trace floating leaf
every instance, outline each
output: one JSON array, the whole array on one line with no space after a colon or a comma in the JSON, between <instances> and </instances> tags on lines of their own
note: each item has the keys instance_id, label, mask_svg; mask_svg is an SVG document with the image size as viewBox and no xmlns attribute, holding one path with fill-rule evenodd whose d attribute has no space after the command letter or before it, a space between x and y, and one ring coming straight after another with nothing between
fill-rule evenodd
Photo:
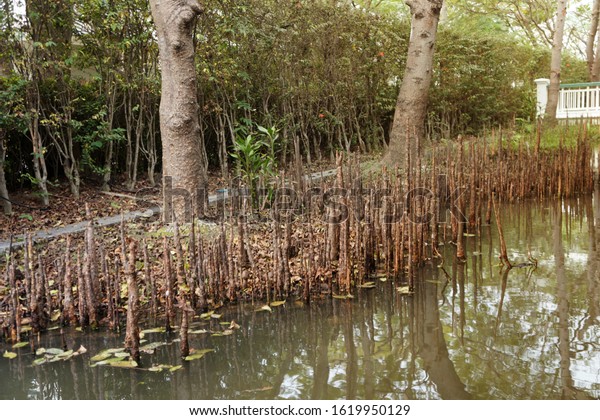
<instances>
[{"instance_id":1,"label":"floating leaf","mask_svg":"<svg viewBox=\"0 0 600 420\"><path fill-rule=\"evenodd\" d=\"M96 362L96 366L101 365L108 365L122 361L126 358L123 357L118 357L120 358L110 358L105 360L99 361L97 364Z\"/></svg>"},{"instance_id":2,"label":"floating leaf","mask_svg":"<svg viewBox=\"0 0 600 420\"><path fill-rule=\"evenodd\" d=\"M167 365L157 365L149 368L148 371L153 372L160 372L166 368L167 368Z\"/></svg>"},{"instance_id":3,"label":"floating leaf","mask_svg":"<svg viewBox=\"0 0 600 420\"><path fill-rule=\"evenodd\" d=\"M17 357L17 354L13 352L11 352L5 351L3 355L4 358L13 359Z\"/></svg>"},{"instance_id":4,"label":"floating leaf","mask_svg":"<svg viewBox=\"0 0 600 420\"><path fill-rule=\"evenodd\" d=\"M189 331L188 334L205 334L209 332L210 331L204 330L206 329L203 329L199 330Z\"/></svg>"},{"instance_id":5,"label":"floating leaf","mask_svg":"<svg viewBox=\"0 0 600 420\"><path fill-rule=\"evenodd\" d=\"M340 300L346 300L354 298L354 296L350 294L346 295L333 295L333 298Z\"/></svg>"},{"instance_id":6,"label":"floating leaf","mask_svg":"<svg viewBox=\"0 0 600 420\"><path fill-rule=\"evenodd\" d=\"M124 360L122 361L117 361L109 363L110 367L125 368L134 368L138 366L137 362L133 360L129 360L125 361Z\"/></svg>"},{"instance_id":7,"label":"floating leaf","mask_svg":"<svg viewBox=\"0 0 600 420\"><path fill-rule=\"evenodd\" d=\"M21 332L24 333L29 332L33 329L32 328L31 326L24 326L21 328Z\"/></svg>"},{"instance_id":8,"label":"floating leaf","mask_svg":"<svg viewBox=\"0 0 600 420\"><path fill-rule=\"evenodd\" d=\"M204 349L200 350L196 350L192 351L192 353L186 357L185 358L184 360L189 361L197 360L202 358L203 357L207 354L214 351L214 349Z\"/></svg>"},{"instance_id":9,"label":"floating leaf","mask_svg":"<svg viewBox=\"0 0 600 420\"><path fill-rule=\"evenodd\" d=\"M401 294L407 295L412 294L412 293L409 286L402 286L397 288L397 291Z\"/></svg>"},{"instance_id":10,"label":"floating leaf","mask_svg":"<svg viewBox=\"0 0 600 420\"><path fill-rule=\"evenodd\" d=\"M46 349L42 347L43 348L38 348L35 353L38 356L44 355L46 353Z\"/></svg>"},{"instance_id":11,"label":"floating leaf","mask_svg":"<svg viewBox=\"0 0 600 420\"><path fill-rule=\"evenodd\" d=\"M53 322L57 321L61 316L61 311L57 310L55 310L52 314L50 320Z\"/></svg>"},{"instance_id":12,"label":"floating leaf","mask_svg":"<svg viewBox=\"0 0 600 420\"><path fill-rule=\"evenodd\" d=\"M209 311L209 312L201 314L200 317L200 319L207 319L211 318L211 317L214 313L214 311Z\"/></svg>"},{"instance_id":13,"label":"floating leaf","mask_svg":"<svg viewBox=\"0 0 600 420\"><path fill-rule=\"evenodd\" d=\"M125 348L112 348L114 349L108 349L104 351L107 353L114 354L124 352Z\"/></svg>"},{"instance_id":14,"label":"floating leaf","mask_svg":"<svg viewBox=\"0 0 600 420\"><path fill-rule=\"evenodd\" d=\"M214 319L220 319L222 316L222 314L211 314L211 318Z\"/></svg>"},{"instance_id":15,"label":"floating leaf","mask_svg":"<svg viewBox=\"0 0 600 420\"><path fill-rule=\"evenodd\" d=\"M272 310L270 306L269 305L265 305L255 310L255 312L260 312L265 311L272 312Z\"/></svg>"},{"instance_id":16,"label":"floating leaf","mask_svg":"<svg viewBox=\"0 0 600 420\"><path fill-rule=\"evenodd\" d=\"M229 326L229 329L233 330L235 329L239 329L241 328L240 325L239 325L233 320L232 320Z\"/></svg>"},{"instance_id":17,"label":"floating leaf","mask_svg":"<svg viewBox=\"0 0 600 420\"><path fill-rule=\"evenodd\" d=\"M156 349L167 344L168 343L162 342L153 342L155 343L150 343L140 347L140 351L149 354L153 354Z\"/></svg>"},{"instance_id":18,"label":"floating leaf","mask_svg":"<svg viewBox=\"0 0 600 420\"><path fill-rule=\"evenodd\" d=\"M125 352L117 352L119 353L114 353L114 357L121 357L125 358L131 355L129 354L131 353Z\"/></svg>"},{"instance_id":19,"label":"floating leaf","mask_svg":"<svg viewBox=\"0 0 600 420\"><path fill-rule=\"evenodd\" d=\"M74 351L72 350L67 350L69 351L65 351L57 355L56 356L63 359L67 358L73 355L74 353Z\"/></svg>"},{"instance_id":20,"label":"floating leaf","mask_svg":"<svg viewBox=\"0 0 600 420\"><path fill-rule=\"evenodd\" d=\"M381 277L378 279L382 282L387 282L388 278L387 280L387 277Z\"/></svg>"},{"instance_id":21,"label":"floating leaf","mask_svg":"<svg viewBox=\"0 0 600 420\"><path fill-rule=\"evenodd\" d=\"M176 365L178 366L173 366L169 368L170 373L171 372L174 372L182 368L184 366L180 365Z\"/></svg>"},{"instance_id":22,"label":"floating leaf","mask_svg":"<svg viewBox=\"0 0 600 420\"><path fill-rule=\"evenodd\" d=\"M45 358L37 358L39 359L35 359L32 363L33 366L38 366L43 364L47 362L47 359Z\"/></svg>"},{"instance_id":23,"label":"floating leaf","mask_svg":"<svg viewBox=\"0 0 600 420\"><path fill-rule=\"evenodd\" d=\"M56 348L48 348L50 349L46 349L45 352L47 354L54 355L58 355L64 352L62 349Z\"/></svg>"},{"instance_id":24,"label":"floating leaf","mask_svg":"<svg viewBox=\"0 0 600 420\"><path fill-rule=\"evenodd\" d=\"M86 353L87 353L87 349L82 345L80 345L80 347L74 354L74 356L80 355Z\"/></svg>"},{"instance_id":25,"label":"floating leaf","mask_svg":"<svg viewBox=\"0 0 600 420\"><path fill-rule=\"evenodd\" d=\"M277 301L271 302L270 306L272 307L276 307L284 305L286 303L285 299L284 301Z\"/></svg>"},{"instance_id":26,"label":"floating leaf","mask_svg":"<svg viewBox=\"0 0 600 420\"><path fill-rule=\"evenodd\" d=\"M368 282L358 286L360 288L367 289L371 289L376 287L376 286L375 282Z\"/></svg>"},{"instance_id":27,"label":"floating leaf","mask_svg":"<svg viewBox=\"0 0 600 420\"><path fill-rule=\"evenodd\" d=\"M108 359L113 356L111 354L105 351L93 356L90 360L93 362L99 362Z\"/></svg>"},{"instance_id":28,"label":"floating leaf","mask_svg":"<svg viewBox=\"0 0 600 420\"><path fill-rule=\"evenodd\" d=\"M14 349L16 349L24 347L28 345L30 343L26 342L20 342L15 344L11 347Z\"/></svg>"},{"instance_id":29,"label":"floating leaf","mask_svg":"<svg viewBox=\"0 0 600 420\"><path fill-rule=\"evenodd\" d=\"M156 327L158 328L149 329L141 331L141 334L162 333L166 332L166 331L165 327Z\"/></svg>"},{"instance_id":30,"label":"floating leaf","mask_svg":"<svg viewBox=\"0 0 600 420\"><path fill-rule=\"evenodd\" d=\"M215 337L228 336L233 334L233 330L229 329L226 330L221 332L219 332L212 334L212 337Z\"/></svg>"}]
</instances>

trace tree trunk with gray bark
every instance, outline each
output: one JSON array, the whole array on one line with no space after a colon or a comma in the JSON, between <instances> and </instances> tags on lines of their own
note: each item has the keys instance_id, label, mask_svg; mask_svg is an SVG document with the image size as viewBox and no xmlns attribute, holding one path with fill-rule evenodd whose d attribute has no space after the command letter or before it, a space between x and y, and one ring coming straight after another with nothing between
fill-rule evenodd
<instances>
[{"instance_id":1,"label":"tree trunk with gray bark","mask_svg":"<svg viewBox=\"0 0 600 420\"><path fill-rule=\"evenodd\" d=\"M410 8L412 18L411 23L411 33L408 50L406 67L397 102L392 129L390 135L390 144L383 161L387 164L404 163L404 155L406 148L406 141L411 141L411 151L416 147L418 138L423 145L425 138L425 121L427 113L428 98L432 75L434 51L440 14L443 4L443 0L410 0L405 2Z\"/></svg>"},{"instance_id":2,"label":"tree trunk with gray bark","mask_svg":"<svg viewBox=\"0 0 600 420\"><path fill-rule=\"evenodd\" d=\"M180 223L190 216L192 205L203 204L194 199L198 193L203 193L206 183L207 164L200 134L196 71L194 61L195 54L193 36L197 18L202 12L202 6L195 0L151 0L150 4L157 32L162 82L162 89L160 109L160 128L162 140L163 178L163 200L165 221L170 221L173 214Z\"/></svg>"},{"instance_id":3,"label":"tree trunk with gray bark","mask_svg":"<svg viewBox=\"0 0 600 420\"><path fill-rule=\"evenodd\" d=\"M560 82L562 55L564 31L567 9L567 0L558 0L557 9L556 27L553 42L551 63L550 84L548 94L548 100L546 110L546 120L551 124L556 123L556 116L559 98Z\"/></svg>"}]
</instances>

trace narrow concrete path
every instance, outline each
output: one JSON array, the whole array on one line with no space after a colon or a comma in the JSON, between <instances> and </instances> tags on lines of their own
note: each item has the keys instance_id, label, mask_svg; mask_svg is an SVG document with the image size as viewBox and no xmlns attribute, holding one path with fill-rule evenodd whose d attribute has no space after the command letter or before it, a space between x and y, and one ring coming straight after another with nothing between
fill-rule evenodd
<instances>
[{"instance_id":1,"label":"narrow concrete path","mask_svg":"<svg viewBox=\"0 0 600 420\"><path fill-rule=\"evenodd\" d=\"M121 222L121 216L126 222L142 218L150 218L162 212L162 207L155 207L142 211L135 211L117 215L100 218L94 220L94 225L98 227L103 227L116 225ZM88 221L83 221L61 227L37 231L31 234L34 242L42 241L51 239L66 235L75 234L85 231ZM333 169L326 171L314 173L305 176L305 181L312 182L337 175L337 169ZM25 245L25 236L22 234L13 237L12 249L17 249ZM227 192L209 196L208 201L210 205L230 197ZM0 240L0 258L2 258L8 250L10 246L9 238Z\"/></svg>"}]
</instances>

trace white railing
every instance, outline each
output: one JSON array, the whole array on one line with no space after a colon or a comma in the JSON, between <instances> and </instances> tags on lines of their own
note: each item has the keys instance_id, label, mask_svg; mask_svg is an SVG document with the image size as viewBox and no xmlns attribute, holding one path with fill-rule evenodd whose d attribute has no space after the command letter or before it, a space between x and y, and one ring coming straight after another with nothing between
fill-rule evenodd
<instances>
[{"instance_id":1,"label":"white railing","mask_svg":"<svg viewBox=\"0 0 600 420\"><path fill-rule=\"evenodd\" d=\"M576 84L562 84L559 94L559 101L557 109L557 119L600 118L600 83L578 83Z\"/></svg>"},{"instance_id":2,"label":"white railing","mask_svg":"<svg viewBox=\"0 0 600 420\"><path fill-rule=\"evenodd\" d=\"M572 84L560 84L559 99L556 115L556 119L595 119L600 118L600 83L576 83ZM535 81L537 85L537 114L539 118L545 114L547 104L549 79L539 79Z\"/></svg>"}]
</instances>

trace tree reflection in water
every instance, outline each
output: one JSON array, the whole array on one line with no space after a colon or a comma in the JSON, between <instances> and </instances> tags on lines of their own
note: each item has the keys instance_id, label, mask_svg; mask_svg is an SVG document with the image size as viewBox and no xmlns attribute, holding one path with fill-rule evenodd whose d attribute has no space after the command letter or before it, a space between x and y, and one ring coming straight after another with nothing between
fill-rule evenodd
<instances>
[{"instance_id":1,"label":"tree reflection in water","mask_svg":"<svg viewBox=\"0 0 600 420\"><path fill-rule=\"evenodd\" d=\"M222 318L197 328L220 329L219 322L235 320L242 328L229 337L212 337L208 334L191 336L190 346L199 349L212 347L215 351L173 373L89 367L89 357L107 348L121 347L122 337L109 333L49 332L39 344L45 347L76 348L84 344L89 353L69 361L32 367L31 348L19 349L19 357L13 360L0 359L0 398L41 399L276 399L352 399L587 398L600 396L600 337L598 295L600 288L600 254L597 194L594 202L582 199L555 207L505 206L504 227L510 256L515 262L526 261L528 247L539 262L538 270L517 269L502 272L497 263L498 248L495 230L484 228L482 238L467 238L468 259L463 263L452 260L453 249L448 245L443 269L431 264L418 273L414 296L399 295L392 279L377 282L377 290L357 290L355 298L349 301L323 299L307 307L291 301L269 312L257 312L248 304L224 310ZM144 368L156 364L181 364L177 342L142 357ZM149 341L172 341L177 335L148 334Z\"/></svg>"}]
</instances>

